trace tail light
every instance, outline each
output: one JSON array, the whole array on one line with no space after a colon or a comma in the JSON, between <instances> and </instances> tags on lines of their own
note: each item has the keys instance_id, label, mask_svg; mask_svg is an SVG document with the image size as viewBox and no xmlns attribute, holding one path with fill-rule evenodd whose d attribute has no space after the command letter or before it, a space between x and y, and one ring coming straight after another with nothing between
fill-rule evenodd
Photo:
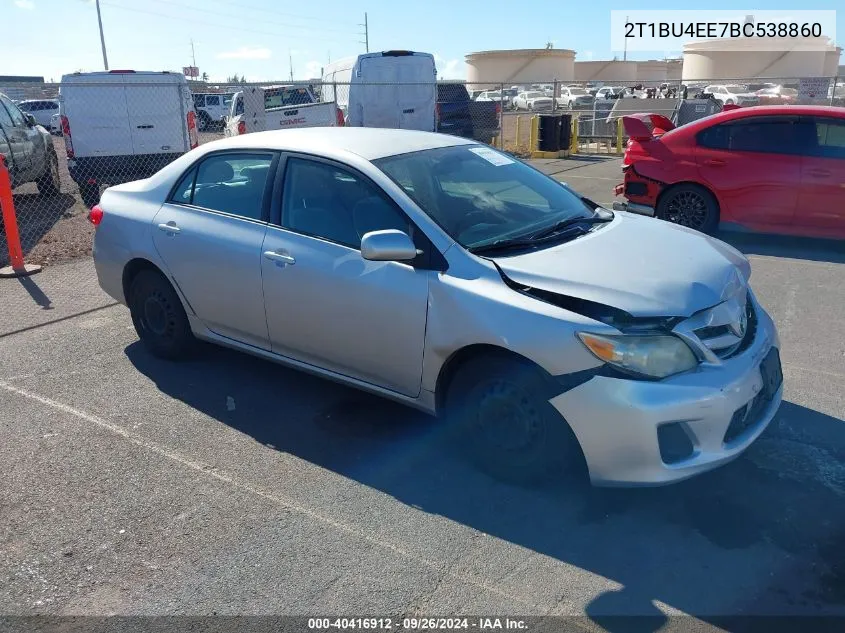
<instances>
[{"instance_id":1,"label":"tail light","mask_svg":"<svg viewBox=\"0 0 845 633\"><path fill-rule=\"evenodd\" d=\"M247 133L245 121L241 120L238 124L237 128L238 132L238 135L243 135Z\"/></svg>"},{"instance_id":2,"label":"tail light","mask_svg":"<svg viewBox=\"0 0 845 633\"><path fill-rule=\"evenodd\" d=\"M343 112L340 108L336 108L336 122L337 126L343 126L345 125L345 121Z\"/></svg>"},{"instance_id":3,"label":"tail light","mask_svg":"<svg viewBox=\"0 0 845 633\"><path fill-rule=\"evenodd\" d=\"M187 113L187 122L190 145L190 149L198 148L198 136L196 120L196 113L192 110Z\"/></svg>"},{"instance_id":4,"label":"tail light","mask_svg":"<svg viewBox=\"0 0 845 633\"><path fill-rule=\"evenodd\" d=\"M67 158L74 158L74 152L69 121L65 115L61 115L60 117L62 133L63 134Z\"/></svg>"},{"instance_id":5,"label":"tail light","mask_svg":"<svg viewBox=\"0 0 845 633\"><path fill-rule=\"evenodd\" d=\"M501 115L502 110L502 106L501 101L497 101L496 104L495 112L497 117Z\"/></svg>"},{"instance_id":6,"label":"tail light","mask_svg":"<svg viewBox=\"0 0 845 633\"><path fill-rule=\"evenodd\" d=\"M95 226L99 226L102 221L104 214L102 207L100 205L96 205L88 212L88 218L89 222Z\"/></svg>"}]
</instances>

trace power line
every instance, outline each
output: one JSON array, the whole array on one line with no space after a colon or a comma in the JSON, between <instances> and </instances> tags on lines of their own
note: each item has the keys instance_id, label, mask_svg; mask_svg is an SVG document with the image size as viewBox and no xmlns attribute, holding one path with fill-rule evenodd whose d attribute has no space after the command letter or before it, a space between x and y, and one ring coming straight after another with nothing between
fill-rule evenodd
<instances>
[{"instance_id":1,"label":"power line","mask_svg":"<svg viewBox=\"0 0 845 633\"><path fill-rule=\"evenodd\" d=\"M318 21L322 23L331 23L348 25L348 23L344 21L333 19L327 19L323 17L309 16L304 16L285 12L281 12L240 2L237 4L241 8L288 17L306 20ZM211 0L209 1L231 6L231 0Z\"/></svg>"},{"instance_id":2,"label":"power line","mask_svg":"<svg viewBox=\"0 0 845 633\"><path fill-rule=\"evenodd\" d=\"M278 37L279 33L241 27L237 27L230 24L222 24L199 20L192 19L192 24L202 24L223 29L247 32ZM176 16L169 14L130 7L105 2L101 2L102 5L128 11L177 20L182 20L185 16ZM317 38L310 36L299 36L284 34L287 39L297 39L338 43L344 42L340 39ZM356 37L356 34L350 32L350 37Z\"/></svg>"},{"instance_id":3,"label":"power line","mask_svg":"<svg viewBox=\"0 0 845 633\"><path fill-rule=\"evenodd\" d=\"M182 8L192 12L202 13L229 18L244 18L243 13L230 13L211 10L184 4L180 2L175 2L172 0L146 0L153 2ZM327 28L307 26L269 20L262 18L260 23L312 31L319 31L343 33L349 34L352 30L352 27L346 30Z\"/></svg>"}]
</instances>

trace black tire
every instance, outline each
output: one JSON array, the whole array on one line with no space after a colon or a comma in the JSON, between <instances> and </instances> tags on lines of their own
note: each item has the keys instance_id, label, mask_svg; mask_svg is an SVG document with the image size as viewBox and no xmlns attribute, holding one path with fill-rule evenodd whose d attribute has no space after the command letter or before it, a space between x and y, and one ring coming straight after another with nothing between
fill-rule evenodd
<instances>
[{"instance_id":1,"label":"black tire","mask_svg":"<svg viewBox=\"0 0 845 633\"><path fill-rule=\"evenodd\" d=\"M61 184L57 156L53 150L48 153L48 167L47 172L39 178L36 182L39 194L43 196L53 197L58 196L61 192Z\"/></svg>"},{"instance_id":2,"label":"black tire","mask_svg":"<svg viewBox=\"0 0 845 633\"><path fill-rule=\"evenodd\" d=\"M198 117L198 131L206 131L212 126L212 121L209 115L204 111L200 111Z\"/></svg>"},{"instance_id":3,"label":"black tire","mask_svg":"<svg viewBox=\"0 0 845 633\"><path fill-rule=\"evenodd\" d=\"M734 105L734 100L732 99L728 99L725 101L725 105Z\"/></svg>"},{"instance_id":4,"label":"black tire","mask_svg":"<svg viewBox=\"0 0 845 633\"><path fill-rule=\"evenodd\" d=\"M691 228L711 235L719 225L719 211L718 204L713 194L703 187L692 184L683 184L671 188L662 195L658 203L655 214L657 218Z\"/></svg>"},{"instance_id":5,"label":"black tire","mask_svg":"<svg viewBox=\"0 0 845 633\"><path fill-rule=\"evenodd\" d=\"M100 188L98 184L93 184L83 183L79 185L79 190L84 206L90 209L100 202Z\"/></svg>"},{"instance_id":6,"label":"black tire","mask_svg":"<svg viewBox=\"0 0 845 633\"><path fill-rule=\"evenodd\" d=\"M555 395L550 385L551 378L531 364L505 356L489 355L473 359L461 366L449 387L446 403L446 420L451 430L450 439L476 467L497 479L520 484L536 483L579 470L584 471L584 462L580 447L568 424L548 401Z\"/></svg>"},{"instance_id":7,"label":"black tire","mask_svg":"<svg viewBox=\"0 0 845 633\"><path fill-rule=\"evenodd\" d=\"M131 282L128 294L128 302L133 323L136 331L143 344L156 357L172 360L183 357L189 352L194 340L186 314L177 293L167 279L159 272L150 269L140 271Z\"/></svg>"}]
</instances>

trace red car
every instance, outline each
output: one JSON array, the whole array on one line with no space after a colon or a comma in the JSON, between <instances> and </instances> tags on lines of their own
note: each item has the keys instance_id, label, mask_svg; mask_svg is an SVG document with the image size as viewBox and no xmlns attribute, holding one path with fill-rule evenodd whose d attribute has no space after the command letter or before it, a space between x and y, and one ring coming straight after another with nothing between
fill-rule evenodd
<instances>
[{"instance_id":1,"label":"red car","mask_svg":"<svg viewBox=\"0 0 845 633\"><path fill-rule=\"evenodd\" d=\"M721 112L677 128L665 117L651 113L623 117L628 142L623 163L624 182L615 188L615 195L625 195L628 203L615 203L614 208L653 216L709 233L719 228L845 239L845 108L791 105L737 108Z\"/></svg>"}]
</instances>

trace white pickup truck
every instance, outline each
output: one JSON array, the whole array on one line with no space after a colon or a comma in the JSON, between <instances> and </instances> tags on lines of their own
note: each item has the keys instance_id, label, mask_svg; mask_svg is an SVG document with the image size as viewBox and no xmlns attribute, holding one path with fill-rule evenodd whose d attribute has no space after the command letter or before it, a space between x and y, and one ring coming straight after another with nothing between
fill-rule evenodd
<instances>
[{"instance_id":1,"label":"white pickup truck","mask_svg":"<svg viewBox=\"0 0 845 633\"><path fill-rule=\"evenodd\" d=\"M335 102L318 102L310 88L305 86L283 85L265 87L251 86L233 96L229 114L227 118L224 133L228 137L255 132L289 128L329 126L342 126L344 122L343 114Z\"/></svg>"}]
</instances>

